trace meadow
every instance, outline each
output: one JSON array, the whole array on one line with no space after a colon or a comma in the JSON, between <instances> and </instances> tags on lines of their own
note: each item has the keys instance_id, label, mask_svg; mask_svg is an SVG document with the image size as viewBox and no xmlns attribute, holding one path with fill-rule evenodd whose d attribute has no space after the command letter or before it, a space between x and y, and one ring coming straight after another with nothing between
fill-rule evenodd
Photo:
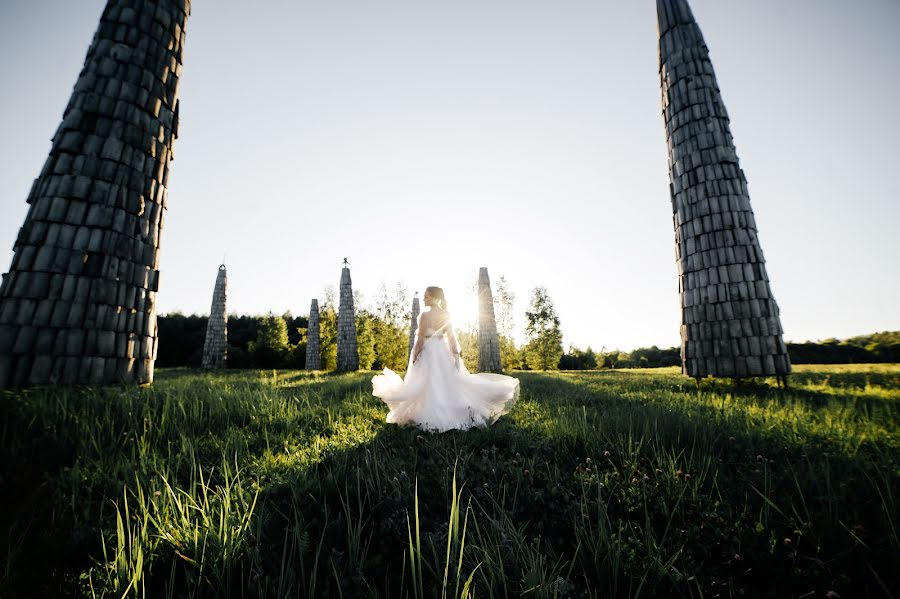
<instances>
[{"instance_id":1,"label":"meadow","mask_svg":"<svg viewBox=\"0 0 900 599\"><path fill-rule=\"evenodd\" d=\"M900 589L900 365L799 366L783 392L770 381L705 381L700 388L673 369L517 373L523 394L513 411L489 429L435 434L384 424L386 408L370 394L370 373L330 374L295 371L225 371L211 374L182 369L162 370L151 388L47 388L0 395L0 596L301 597L810 597L890 597Z\"/></svg>"}]
</instances>

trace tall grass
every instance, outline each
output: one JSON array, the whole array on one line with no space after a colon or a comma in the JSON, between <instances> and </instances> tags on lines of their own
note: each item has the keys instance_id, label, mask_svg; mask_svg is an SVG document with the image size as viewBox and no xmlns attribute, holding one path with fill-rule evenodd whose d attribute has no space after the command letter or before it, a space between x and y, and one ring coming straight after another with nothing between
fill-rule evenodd
<instances>
[{"instance_id":1,"label":"tall grass","mask_svg":"<svg viewBox=\"0 0 900 599\"><path fill-rule=\"evenodd\" d=\"M0 494L3 542L0 596L325 597L581 597L822 596L831 590L843 596L880 597L900 587L897 495L900 490L900 366L800 367L785 391L764 380L737 386L728 381L707 381L699 388L673 370L519 374L523 394L514 411L489 429L431 434L384 424L385 409L370 395L369 374L329 375L270 371L209 374L180 370L163 371L152 388L40 389L0 396L0 481L7 492Z\"/></svg>"}]
</instances>

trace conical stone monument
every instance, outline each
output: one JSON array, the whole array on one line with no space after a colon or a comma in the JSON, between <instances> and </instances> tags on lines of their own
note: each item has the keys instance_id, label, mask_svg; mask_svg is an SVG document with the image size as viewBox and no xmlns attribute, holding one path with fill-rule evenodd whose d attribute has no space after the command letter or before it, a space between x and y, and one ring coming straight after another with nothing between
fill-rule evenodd
<instances>
[{"instance_id":1,"label":"conical stone monument","mask_svg":"<svg viewBox=\"0 0 900 599\"><path fill-rule=\"evenodd\" d=\"M108 0L48 157L26 200L31 205L14 245L14 257L0 288L0 388L13 388L30 384L152 382L157 345L156 296L159 282L158 253L174 139L178 131L178 92L190 0L162 0L156 1Z\"/></svg>"},{"instance_id":2,"label":"conical stone monument","mask_svg":"<svg viewBox=\"0 0 900 599\"><path fill-rule=\"evenodd\" d=\"M359 362L351 279L348 261L345 257L340 282L340 287L337 340L337 370L342 372L359 370Z\"/></svg>"},{"instance_id":3,"label":"conical stone monument","mask_svg":"<svg viewBox=\"0 0 900 599\"><path fill-rule=\"evenodd\" d=\"M478 339L478 370L483 372L498 371L502 370L500 355L499 339L495 319L493 300L487 268L482 266L479 271L478 286L479 316Z\"/></svg>"},{"instance_id":4,"label":"conical stone monument","mask_svg":"<svg viewBox=\"0 0 900 599\"><path fill-rule=\"evenodd\" d=\"M210 313L207 326L201 366L205 369L222 369L226 367L227 351L227 314L226 310L227 292L227 274L225 264L219 267L214 289Z\"/></svg>"},{"instance_id":5,"label":"conical stone monument","mask_svg":"<svg viewBox=\"0 0 900 599\"><path fill-rule=\"evenodd\" d=\"M416 292L413 299L410 322L409 344L408 353L411 355L415 340L418 324L418 319L420 312L420 305L418 296L418 292Z\"/></svg>"},{"instance_id":6,"label":"conical stone monument","mask_svg":"<svg viewBox=\"0 0 900 599\"><path fill-rule=\"evenodd\" d=\"M783 378L791 372L777 305L772 294L758 237L745 176L740 167L725 110L704 39L686 0L657 0L659 43L659 72L662 91L662 110L669 152L670 192L673 210L682 317L682 372L690 376L750 377L775 375Z\"/></svg>"},{"instance_id":7,"label":"conical stone monument","mask_svg":"<svg viewBox=\"0 0 900 599\"><path fill-rule=\"evenodd\" d=\"M306 370L321 370L320 337L319 310L317 299L312 299L309 316L307 334L307 340L305 366Z\"/></svg>"}]
</instances>

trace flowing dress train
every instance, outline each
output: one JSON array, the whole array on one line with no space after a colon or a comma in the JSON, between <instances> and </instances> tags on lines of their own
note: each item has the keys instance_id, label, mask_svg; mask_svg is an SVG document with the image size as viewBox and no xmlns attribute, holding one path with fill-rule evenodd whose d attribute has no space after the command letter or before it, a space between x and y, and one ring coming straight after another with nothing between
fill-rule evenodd
<instances>
[{"instance_id":1,"label":"flowing dress train","mask_svg":"<svg viewBox=\"0 0 900 599\"><path fill-rule=\"evenodd\" d=\"M427 329L419 358L413 364L411 355L405 378L388 368L372 378L373 394L381 399L391 409L386 418L387 423L416 425L424 430L441 431L489 426L509 410L519 397L519 381L513 377L491 373L470 373L461 360L451 351L446 335L440 330Z\"/></svg>"}]
</instances>

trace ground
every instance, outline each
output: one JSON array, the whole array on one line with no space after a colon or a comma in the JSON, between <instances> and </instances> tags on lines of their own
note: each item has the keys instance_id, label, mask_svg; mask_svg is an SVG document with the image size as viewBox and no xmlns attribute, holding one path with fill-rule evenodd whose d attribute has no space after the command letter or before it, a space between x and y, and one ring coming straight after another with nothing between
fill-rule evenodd
<instances>
[{"instance_id":1,"label":"ground","mask_svg":"<svg viewBox=\"0 0 900 599\"><path fill-rule=\"evenodd\" d=\"M516 371L523 392L513 411L487 430L433 434L384 424L386 408L370 395L371 372L336 375L295 371L229 371L215 374L165 369L150 388L42 389L0 395L0 483L2 487L0 596L31 596L462 597L883 597L900 588L900 508L900 365L798 366L787 391L777 390L774 380L704 382L701 389L674 369L541 373Z\"/></svg>"}]
</instances>

